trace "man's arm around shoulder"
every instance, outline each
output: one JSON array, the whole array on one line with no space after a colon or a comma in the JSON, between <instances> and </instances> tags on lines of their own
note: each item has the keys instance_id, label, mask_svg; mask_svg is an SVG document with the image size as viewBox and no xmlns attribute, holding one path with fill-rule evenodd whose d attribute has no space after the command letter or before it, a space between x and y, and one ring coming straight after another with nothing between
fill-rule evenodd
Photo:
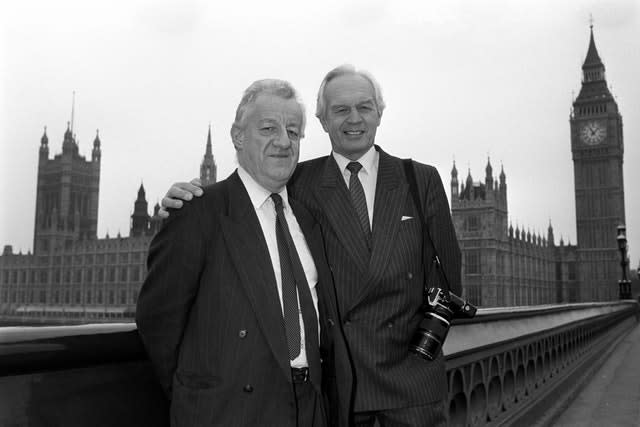
<instances>
[{"instance_id":1,"label":"man's arm around shoulder","mask_svg":"<svg viewBox=\"0 0 640 427\"><path fill-rule=\"evenodd\" d=\"M166 394L171 397L172 380L177 364L180 344L192 305L198 289L200 275L205 257L206 244L204 235L205 229L202 199L197 199L180 210L173 211L151 242L147 262L148 272L138 298L136 313L136 321L139 333L163 388Z\"/></svg>"}]
</instances>

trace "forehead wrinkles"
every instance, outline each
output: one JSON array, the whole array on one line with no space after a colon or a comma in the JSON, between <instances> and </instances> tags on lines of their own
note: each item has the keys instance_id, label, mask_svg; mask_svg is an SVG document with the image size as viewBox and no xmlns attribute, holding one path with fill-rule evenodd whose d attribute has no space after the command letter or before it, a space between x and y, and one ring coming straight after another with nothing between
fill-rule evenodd
<instances>
[{"instance_id":1,"label":"forehead wrinkles","mask_svg":"<svg viewBox=\"0 0 640 427\"><path fill-rule=\"evenodd\" d=\"M280 111L278 112L265 112L256 114L256 119L260 121L269 121L281 123L289 125L289 124L293 124L300 125L301 123L300 114L296 114L295 112Z\"/></svg>"},{"instance_id":2,"label":"forehead wrinkles","mask_svg":"<svg viewBox=\"0 0 640 427\"><path fill-rule=\"evenodd\" d=\"M251 105L251 109L248 115L258 121L265 121L263 120L275 121L286 125L293 124L301 126L302 122L302 112L300 107L295 100L291 99L287 100L277 97L265 97L262 99L258 98L255 103Z\"/></svg>"},{"instance_id":3,"label":"forehead wrinkles","mask_svg":"<svg viewBox=\"0 0 640 427\"><path fill-rule=\"evenodd\" d=\"M329 82L325 91L325 99L329 105L342 104L358 104L370 101L375 103L373 87L369 81L359 76L340 76Z\"/></svg>"}]
</instances>

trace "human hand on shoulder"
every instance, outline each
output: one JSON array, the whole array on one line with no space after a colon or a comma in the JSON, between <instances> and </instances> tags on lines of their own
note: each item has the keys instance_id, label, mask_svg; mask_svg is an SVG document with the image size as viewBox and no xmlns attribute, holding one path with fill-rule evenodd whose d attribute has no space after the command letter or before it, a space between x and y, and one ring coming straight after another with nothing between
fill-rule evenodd
<instances>
[{"instance_id":1,"label":"human hand on shoulder","mask_svg":"<svg viewBox=\"0 0 640 427\"><path fill-rule=\"evenodd\" d=\"M179 182L172 184L161 202L161 207L158 213L159 216L166 219L170 214L167 209L179 209L183 207L183 201L188 201L192 200L193 196L200 197L203 193L202 184L199 178L195 178L189 182Z\"/></svg>"}]
</instances>

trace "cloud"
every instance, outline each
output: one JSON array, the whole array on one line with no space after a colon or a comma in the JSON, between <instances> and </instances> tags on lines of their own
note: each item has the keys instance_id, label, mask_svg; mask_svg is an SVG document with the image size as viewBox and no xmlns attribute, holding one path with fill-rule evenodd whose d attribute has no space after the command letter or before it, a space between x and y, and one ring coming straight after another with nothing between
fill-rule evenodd
<instances>
[{"instance_id":1,"label":"cloud","mask_svg":"<svg viewBox=\"0 0 640 427\"><path fill-rule=\"evenodd\" d=\"M371 26L382 25L390 15L389 3L382 0L358 0L344 3L342 13L338 14L346 25L354 29L364 26Z\"/></svg>"},{"instance_id":2,"label":"cloud","mask_svg":"<svg viewBox=\"0 0 640 427\"><path fill-rule=\"evenodd\" d=\"M609 0L605 2L592 1L587 7L594 19L594 27L604 29L609 28L614 29L628 26L633 24L637 25L638 15L640 8L637 0Z\"/></svg>"},{"instance_id":3,"label":"cloud","mask_svg":"<svg viewBox=\"0 0 640 427\"><path fill-rule=\"evenodd\" d=\"M162 0L142 4L138 11L136 21L153 33L159 33L169 35L186 35L195 31L200 21L199 17L203 15L204 9L203 5L197 0L177 1L179 0Z\"/></svg>"}]
</instances>

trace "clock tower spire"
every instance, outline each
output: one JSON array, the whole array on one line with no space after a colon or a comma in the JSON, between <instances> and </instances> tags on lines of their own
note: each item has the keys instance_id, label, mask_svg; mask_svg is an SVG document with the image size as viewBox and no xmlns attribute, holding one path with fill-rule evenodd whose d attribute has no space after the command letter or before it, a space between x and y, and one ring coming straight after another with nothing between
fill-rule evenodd
<instances>
[{"instance_id":1,"label":"clock tower spire","mask_svg":"<svg viewBox=\"0 0 640 427\"><path fill-rule=\"evenodd\" d=\"M574 164L574 174L577 236L578 244L580 294L579 299L584 301L608 300L617 298L617 281L619 269L619 257L616 244L616 226L625 222L623 174L623 131L622 118L618 110L618 106L607 85L604 64L597 50L594 38L593 27L591 22L589 46L582 68L583 75L580 92L574 102L570 118L572 156Z\"/></svg>"}]
</instances>

